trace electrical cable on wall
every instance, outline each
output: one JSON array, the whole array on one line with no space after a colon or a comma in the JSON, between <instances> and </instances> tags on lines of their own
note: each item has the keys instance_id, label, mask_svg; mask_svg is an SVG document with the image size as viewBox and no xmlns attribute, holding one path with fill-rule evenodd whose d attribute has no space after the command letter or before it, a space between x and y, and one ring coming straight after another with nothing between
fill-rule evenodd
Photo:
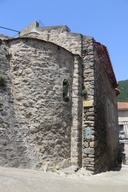
<instances>
[{"instance_id":1,"label":"electrical cable on wall","mask_svg":"<svg viewBox=\"0 0 128 192\"><path fill-rule=\"evenodd\" d=\"M20 31L8 28L1 26L0 27L1 28L12 31L20 33Z\"/></svg>"}]
</instances>

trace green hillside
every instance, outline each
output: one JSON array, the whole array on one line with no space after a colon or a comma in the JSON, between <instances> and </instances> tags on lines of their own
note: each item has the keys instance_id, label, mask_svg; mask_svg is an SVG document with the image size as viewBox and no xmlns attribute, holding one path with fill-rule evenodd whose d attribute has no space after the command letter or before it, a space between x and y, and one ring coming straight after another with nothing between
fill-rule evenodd
<instances>
[{"instance_id":1,"label":"green hillside","mask_svg":"<svg viewBox=\"0 0 128 192\"><path fill-rule=\"evenodd\" d=\"M122 80L124 81L119 81L119 84L118 89L120 90L120 94L117 98L118 101L121 102L128 102L128 80Z\"/></svg>"}]
</instances>

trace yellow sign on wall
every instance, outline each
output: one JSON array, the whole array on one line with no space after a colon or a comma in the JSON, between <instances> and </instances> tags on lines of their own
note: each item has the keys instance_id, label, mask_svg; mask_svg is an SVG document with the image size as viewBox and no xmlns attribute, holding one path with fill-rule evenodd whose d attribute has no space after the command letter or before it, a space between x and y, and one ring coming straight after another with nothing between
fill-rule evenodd
<instances>
[{"instance_id":1,"label":"yellow sign on wall","mask_svg":"<svg viewBox=\"0 0 128 192\"><path fill-rule=\"evenodd\" d=\"M92 107L94 102L95 101L92 100L88 101L83 101L83 107Z\"/></svg>"}]
</instances>

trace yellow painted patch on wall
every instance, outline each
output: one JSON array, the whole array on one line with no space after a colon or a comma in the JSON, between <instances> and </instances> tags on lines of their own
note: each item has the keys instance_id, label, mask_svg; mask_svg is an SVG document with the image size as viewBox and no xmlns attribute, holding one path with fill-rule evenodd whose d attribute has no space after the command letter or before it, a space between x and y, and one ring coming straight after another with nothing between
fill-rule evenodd
<instances>
[{"instance_id":1,"label":"yellow painted patch on wall","mask_svg":"<svg viewBox=\"0 0 128 192\"><path fill-rule=\"evenodd\" d=\"M94 102L95 101L92 100L88 101L83 101L83 107L92 107Z\"/></svg>"}]
</instances>

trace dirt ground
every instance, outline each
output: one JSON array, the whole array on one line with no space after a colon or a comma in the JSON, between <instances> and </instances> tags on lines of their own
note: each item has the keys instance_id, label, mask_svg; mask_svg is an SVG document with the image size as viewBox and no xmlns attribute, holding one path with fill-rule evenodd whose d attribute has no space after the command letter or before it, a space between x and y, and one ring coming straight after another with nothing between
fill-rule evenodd
<instances>
[{"instance_id":1,"label":"dirt ground","mask_svg":"<svg viewBox=\"0 0 128 192\"><path fill-rule=\"evenodd\" d=\"M14 168L6 168L0 167L0 192L128 192L128 166L122 166L121 170L112 171L95 175L91 175L88 171L85 175L81 175L71 174L67 175L62 173L37 171L35 170L20 169Z\"/></svg>"}]
</instances>

